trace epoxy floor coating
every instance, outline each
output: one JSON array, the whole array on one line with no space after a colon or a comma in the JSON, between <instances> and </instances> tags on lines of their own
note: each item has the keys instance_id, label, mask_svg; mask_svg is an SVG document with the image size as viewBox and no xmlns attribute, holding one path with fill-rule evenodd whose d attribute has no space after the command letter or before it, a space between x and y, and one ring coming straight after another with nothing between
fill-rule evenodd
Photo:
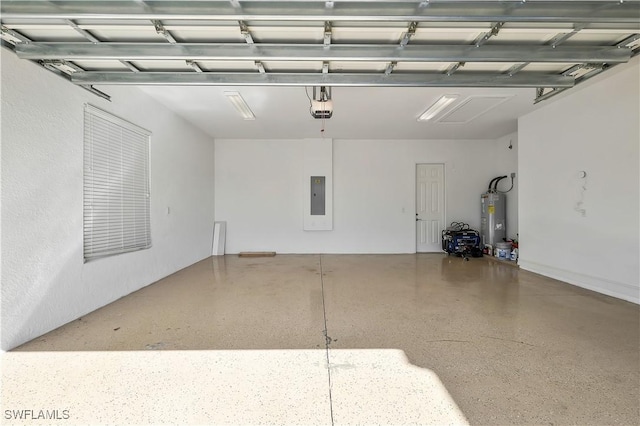
<instances>
[{"instance_id":1,"label":"epoxy floor coating","mask_svg":"<svg viewBox=\"0 0 640 426\"><path fill-rule=\"evenodd\" d=\"M167 423L361 424L365 423L426 424L612 424L635 425L640 423L640 314L639 306L484 259L464 260L439 254L409 255L278 255L273 258L240 258L232 255L206 259L30 342L3 356L2 407L12 409L69 407L71 418L60 423Z\"/></svg>"}]
</instances>

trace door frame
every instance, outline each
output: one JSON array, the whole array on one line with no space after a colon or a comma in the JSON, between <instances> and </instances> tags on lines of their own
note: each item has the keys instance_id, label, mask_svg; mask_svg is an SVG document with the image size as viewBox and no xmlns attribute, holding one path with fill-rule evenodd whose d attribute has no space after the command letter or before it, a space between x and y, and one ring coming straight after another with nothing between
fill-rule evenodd
<instances>
[{"instance_id":1,"label":"door frame","mask_svg":"<svg viewBox=\"0 0 640 426\"><path fill-rule=\"evenodd\" d=\"M444 209L444 214L443 225L445 230L448 225L447 222L447 206L448 202L447 191L447 163L443 161L444 162L416 162L414 166L413 186L414 210L414 214L417 213L417 188L418 166L421 165L443 165L443 186ZM418 230L417 227L417 221L414 224L413 236L414 246L414 253L428 253L430 252L420 252L416 249L418 248L417 235ZM411 219L415 221L415 215Z\"/></svg>"}]
</instances>

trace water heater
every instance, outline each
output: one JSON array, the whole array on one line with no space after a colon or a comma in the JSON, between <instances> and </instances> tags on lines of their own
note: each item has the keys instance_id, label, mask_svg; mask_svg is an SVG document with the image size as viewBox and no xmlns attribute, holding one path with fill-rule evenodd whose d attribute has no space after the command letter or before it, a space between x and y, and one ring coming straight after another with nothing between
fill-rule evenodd
<instances>
[{"instance_id":1,"label":"water heater","mask_svg":"<svg viewBox=\"0 0 640 426\"><path fill-rule=\"evenodd\" d=\"M506 237L506 194L492 191L481 194L481 225L480 229L482 245L490 245L494 247L496 243L503 242Z\"/></svg>"}]
</instances>

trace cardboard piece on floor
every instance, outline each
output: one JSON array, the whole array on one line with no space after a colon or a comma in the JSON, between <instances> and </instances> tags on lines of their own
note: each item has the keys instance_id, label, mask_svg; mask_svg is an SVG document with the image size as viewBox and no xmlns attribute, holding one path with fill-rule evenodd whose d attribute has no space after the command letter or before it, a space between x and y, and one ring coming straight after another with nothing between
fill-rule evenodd
<instances>
[{"instance_id":1,"label":"cardboard piece on floor","mask_svg":"<svg viewBox=\"0 0 640 426\"><path fill-rule=\"evenodd\" d=\"M274 257L276 254L276 252L240 252L238 257Z\"/></svg>"}]
</instances>

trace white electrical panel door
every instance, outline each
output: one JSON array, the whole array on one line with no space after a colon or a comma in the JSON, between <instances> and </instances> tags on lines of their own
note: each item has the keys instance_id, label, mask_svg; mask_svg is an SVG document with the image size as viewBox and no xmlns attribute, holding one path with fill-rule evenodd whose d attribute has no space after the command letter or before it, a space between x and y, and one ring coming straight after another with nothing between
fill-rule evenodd
<instances>
[{"instance_id":1,"label":"white electrical panel door","mask_svg":"<svg viewBox=\"0 0 640 426\"><path fill-rule=\"evenodd\" d=\"M418 164L416 171L416 230L417 252L437 252L442 251L441 238L441 233L445 226L444 164Z\"/></svg>"}]
</instances>

